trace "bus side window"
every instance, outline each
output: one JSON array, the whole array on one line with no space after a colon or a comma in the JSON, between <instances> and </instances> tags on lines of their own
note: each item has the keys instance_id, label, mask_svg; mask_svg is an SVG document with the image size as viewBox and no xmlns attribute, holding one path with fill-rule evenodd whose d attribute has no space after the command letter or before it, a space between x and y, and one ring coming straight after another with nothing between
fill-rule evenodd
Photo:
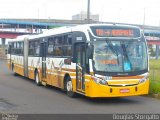
<instances>
[{"instance_id":1,"label":"bus side window","mask_svg":"<svg viewBox=\"0 0 160 120\"><path fill-rule=\"evenodd\" d=\"M60 46L55 46L54 49L54 56L62 56L62 47Z\"/></svg>"},{"instance_id":2,"label":"bus side window","mask_svg":"<svg viewBox=\"0 0 160 120\"><path fill-rule=\"evenodd\" d=\"M17 52L17 42L14 42L14 53L16 56Z\"/></svg>"},{"instance_id":3,"label":"bus side window","mask_svg":"<svg viewBox=\"0 0 160 120\"><path fill-rule=\"evenodd\" d=\"M36 39L34 48L35 50L35 56L39 56L40 52L40 43L38 39L37 41Z\"/></svg>"},{"instance_id":4,"label":"bus side window","mask_svg":"<svg viewBox=\"0 0 160 120\"><path fill-rule=\"evenodd\" d=\"M35 41L29 41L29 55L32 56L33 56L35 51L34 52Z\"/></svg>"},{"instance_id":5,"label":"bus side window","mask_svg":"<svg viewBox=\"0 0 160 120\"><path fill-rule=\"evenodd\" d=\"M54 51L53 52L54 44L54 38L53 37L49 37L48 40L48 45L47 56L52 57L53 57Z\"/></svg>"},{"instance_id":6,"label":"bus side window","mask_svg":"<svg viewBox=\"0 0 160 120\"><path fill-rule=\"evenodd\" d=\"M24 53L24 42L21 42L21 48L20 46L21 51L21 55L25 54Z\"/></svg>"},{"instance_id":7,"label":"bus side window","mask_svg":"<svg viewBox=\"0 0 160 120\"><path fill-rule=\"evenodd\" d=\"M11 54L14 54L14 42L12 42L11 45Z\"/></svg>"},{"instance_id":8,"label":"bus side window","mask_svg":"<svg viewBox=\"0 0 160 120\"><path fill-rule=\"evenodd\" d=\"M62 47L63 43L63 39L62 36L57 36L57 38L56 36L54 40L55 40L54 52L54 56L62 56L63 54Z\"/></svg>"},{"instance_id":9,"label":"bus side window","mask_svg":"<svg viewBox=\"0 0 160 120\"><path fill-rule=\"evenodd\" d=\"M8 43L8 54L11 54L11 43Z\"/></svg>"},{"instance_id":10,"label":"bus side window","mask_svg":"<svg viewBox=\"0 0 160 120\"><path fill-rule=\"evenodd\" d=\"M68 57L72 56L72 37L69 33L69 35L65 35L64 38L63 51L63 56Z\"/></svg>"},{"instance_id":11,"label":"bus side window","mask_svg":"<svg viewBox=\"0 0 160 120\"><path fill-rule=\"evenodd\" d=\"M17 50L16 54L19 55L23 55L23 42L17 42L17 45L16 52Z\"/></svg>"}]
</instances>

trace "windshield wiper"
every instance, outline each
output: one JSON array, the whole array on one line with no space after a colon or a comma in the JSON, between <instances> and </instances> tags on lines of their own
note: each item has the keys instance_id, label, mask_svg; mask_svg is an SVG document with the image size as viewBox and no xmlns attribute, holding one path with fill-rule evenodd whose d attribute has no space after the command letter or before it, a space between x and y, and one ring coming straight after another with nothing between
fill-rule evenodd
<instances>
[{"instance_id":1,"label":"windshield wiper","mask_svg":"<svg viewBox=\"0 0 160 120\"><path fill-rule=\"evenodd\" d=\"M123 61L126 62L126 61L129 62L131 71L132 69L132 65L128 55L127 52L125 45L121 42L120 42L123 52L124 58L125 58L127 59Z\"/></svg>"},{"instance_id":2,"label":"windshield wiper","mask_svg":"<svg viewBox=\"0 0 160 120\"><path fill-rule=\"evenodd\" d=\"M109 47L111 50L117 57L118 65L119 63L118 55L119 55L117 51L118 50L115 50L113 45L110 41L106 40L106 42L109 46Z\"/></svg>"}]
</instances>

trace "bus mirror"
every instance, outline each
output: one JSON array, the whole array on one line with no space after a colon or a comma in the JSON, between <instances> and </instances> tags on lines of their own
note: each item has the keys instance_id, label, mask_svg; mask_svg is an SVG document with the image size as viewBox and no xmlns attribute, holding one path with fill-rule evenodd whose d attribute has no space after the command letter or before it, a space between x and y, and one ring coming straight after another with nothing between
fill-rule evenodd
<instances>
[{"instance_id":1,"label":"bus mirror","mask_svg":"<svg viewBox=\"0 0 160 120\"><path fill-rule=\"evenodd\" d=\"M71 58L68 58L64 59L64 64L69 65L71 65Z\"/></svg>"},{"instance_id":2,"label":"bus mirror","mask_svg":"<svg viewBox=\"0 0 160 120\"><path fill-rule=\"evenodd\" d=\"M94 46L90 44L89 46L88 44L87 50L87 54L88 58L93 59L93 54Z\"/></svg>"}]
</instances>

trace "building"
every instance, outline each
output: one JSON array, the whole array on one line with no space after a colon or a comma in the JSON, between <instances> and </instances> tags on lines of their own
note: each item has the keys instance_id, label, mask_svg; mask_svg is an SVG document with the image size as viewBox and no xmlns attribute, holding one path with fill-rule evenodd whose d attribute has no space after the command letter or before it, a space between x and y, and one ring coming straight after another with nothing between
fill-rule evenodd
<instances>
[{"instance_id":1,"label":"building","mask_svg":"<svg viewBox=\"0 0 160 120\"><path fill-rule=\"evenodd\" d=\"M81 13L77 14L72 16L72 20L87 20L87 12L82 11ZM91 14L90 12L90 20L93 21L99 21L99 15L97 14Z\"/></svg>"}]
</instances>

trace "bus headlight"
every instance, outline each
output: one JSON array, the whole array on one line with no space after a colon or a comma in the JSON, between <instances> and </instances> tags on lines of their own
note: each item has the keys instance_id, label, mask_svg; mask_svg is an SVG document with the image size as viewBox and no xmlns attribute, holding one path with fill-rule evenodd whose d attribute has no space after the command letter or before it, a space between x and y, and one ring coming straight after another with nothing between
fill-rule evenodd
<instances>
[{"instance_id":1,"label":"bus headlight","mask_svg":"<svg viewBox=\"0 0 160 120\"><path fill-rule=\"evenodd\" d=\"M98 84L107 85L107 81L103 79L96 77L92 76L92 79Z\"/></svg>"},{"instance_id":2,"label":"bus headlight","mask_svg":"<svg viewBox=\"0 0 160 120\"><path fill-rule=\"evenodd\" d=\"M149 76L148 75L143 78L139 80L139 84L145 82L148 78Z\"/></svg>"}]
</instances>

